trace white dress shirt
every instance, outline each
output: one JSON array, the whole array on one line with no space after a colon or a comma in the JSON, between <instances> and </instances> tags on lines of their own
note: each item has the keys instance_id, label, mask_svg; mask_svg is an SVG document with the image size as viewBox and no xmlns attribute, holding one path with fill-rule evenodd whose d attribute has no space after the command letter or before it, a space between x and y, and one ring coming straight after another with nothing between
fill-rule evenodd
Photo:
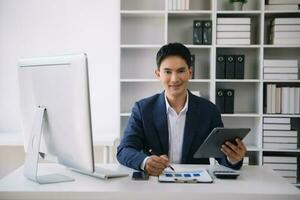
<instances>
[{"instance_id":1,"label":"white dress shirt","mask_svg":"<svg viewBox=\"0 0 300 200\"><path fill-rule=\"evenodd\" d=\"M166 95L165 94L166 111L168 122L169 142L169 162L172 163L180 163L181 159L184 130L186 117L186 113L188 109L188 93L187 91L187 96L185 104L182 110L181 110L178 115L175 110L171 107L167 99ZM143 160L143 161L140 166L140 169L145 170L145 166L146 162L149 158L149 156Z\"/></svg>"}]
</instances>

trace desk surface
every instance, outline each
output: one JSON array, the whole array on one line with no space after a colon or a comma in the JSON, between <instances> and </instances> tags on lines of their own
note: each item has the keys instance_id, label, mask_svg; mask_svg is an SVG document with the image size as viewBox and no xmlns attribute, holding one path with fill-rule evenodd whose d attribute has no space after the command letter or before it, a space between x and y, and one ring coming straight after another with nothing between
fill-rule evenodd
<instances>
[{"instance_id":1,"label":"desk surface","mask_svg":"<svg viewBox=\"0 0 300 200\"><path fill-rule=\"evenodd\" d=\"M74 182L40 185L26 179L23 175L23 166L0 180L0 199L131 199L129 200L138 199L152 200L157 199L170 199L174 200L179 199L202 199L206 198L213 199L228 199L232 200L239 199L253 199L257 200L262 199L266 200L271 199L300 199L300 190L295 187L279 176L269 168L256 166L242 167L241 174L237 180L227 180L215 179L213 184L195 184L173 183L159 183L157 177L150 177L150 181L132 181L131 176L107 180L103 180L83 175L69 170L62 166L55 164L41 164L40 170L40 174L54 173L61 173L72 177L76 179ZM201 168L209 168L209 166L189 165L174 165L176 170L195 170ZM117 169L131 173L134 170L118 165L100 165L112 169Z\"/></svg>"}]
</instances>

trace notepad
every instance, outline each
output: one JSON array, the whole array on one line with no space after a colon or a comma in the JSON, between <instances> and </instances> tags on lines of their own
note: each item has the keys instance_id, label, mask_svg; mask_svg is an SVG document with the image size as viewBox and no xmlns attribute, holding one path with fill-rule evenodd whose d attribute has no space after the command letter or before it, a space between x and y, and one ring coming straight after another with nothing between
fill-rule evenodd
<instances>
[{"instance_id":1,"label":"notepad","mask_svg":"<svg viewBox=\"0 0 300 200\"><path fill-rule=\"evenodd\" d=\"M212 183L213 181L212 177L210 175L207 171L206 169L201 169L196 171L172 172L166 171L162 173L159 177L159 182L172 183Z\"/></svg>"}]
</instances>

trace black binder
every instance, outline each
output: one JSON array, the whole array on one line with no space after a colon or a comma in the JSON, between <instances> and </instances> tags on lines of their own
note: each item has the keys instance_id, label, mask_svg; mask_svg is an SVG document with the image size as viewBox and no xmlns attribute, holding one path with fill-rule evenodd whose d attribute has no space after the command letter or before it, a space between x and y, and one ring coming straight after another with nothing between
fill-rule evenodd
<instances>
[{"instance_id":1,"label":"black binder","mask_svg":"<svg viewBox=\"0 0 300 200\"><path fill-rule=\"evenodd\" d=\"M194 20L193 29L193 44L201 44L203 43L202 38L203 29L202 26L202 21L196 20Z\"/></svg>"},{"instance_id":2,"label":"black binder","mask_svg":"<svg viewBox=\"0 0 300 200\"><path fill-rule=\"evenodd\" d=\"M225 108L225 112L223 113L234 113L234 90L230 89L226 89L225 91L224 89L225 102L224 106Z\"/></svg>"},{"instance_id":3,"label":"black binder","mask_svg":"<svg viewBox=\"0 0 300 200\"><path fill-rule=\"evenodd\" d=\"M235 79L244 79L244 70L245 56L243 55L236 55L235 58Z\"/></svg>"},{"instance_id":4,"label":"black binder","mask_svg":"<svg viewBox=\"0 0 300 200\"><path fill-rule=\"evenodd\" d=\"M203 21L203 44L208 45L212 44L212 21Z\"/></svg>"},{"instance_id":5,"label":"black binder","mask_svg":"<svg viewBox=\"0 0 300 200\"><path fill-rule=\"evenodd\" d=\"M226 56L226 68L225 66L226 72L226 76L225 74L226 79L234 79L235 72L234 71L235 65L234 56L230 55Z\"/></svg>"},{"instance_id":6,"label":"black binder","mask_svg":"<svg viewBox=\"0 0 300 200\"><path fill-rule=\"evenodd\" d=\"M192 54L191 57L191 61L192 75L192 79L196 78L195 77L195 55Z\"/></svg>"},{"instance_id":7,"label":"black binder","mask_svg":"<svg viewBox=\"0 0 300 200\"><path fill-rule=\"evenodd\" d=\"M219 79L225 79L225 56L223 55L218 55L216 59L216 78Z\"/></svg>"},{"instance_id":8,"label":"black binder","mask_svg":"<svg viewBox=\"0 0 300 200\"><path fill-rule=\"evenodd\" d=\"M225 100L224 91L223 89L218 89L216 93L216 105L218 108L220 112L220 113L224 113L225 109L224 108L225 104Z\"/></svg>"}]
</instances>

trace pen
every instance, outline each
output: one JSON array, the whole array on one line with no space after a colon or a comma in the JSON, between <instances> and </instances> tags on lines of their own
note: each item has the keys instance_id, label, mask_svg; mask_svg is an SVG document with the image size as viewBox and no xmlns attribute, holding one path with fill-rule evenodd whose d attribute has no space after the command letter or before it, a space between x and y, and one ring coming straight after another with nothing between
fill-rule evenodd
<instances>
[{"instance_id":1,"label":"pen","mask_svg":"<svg viewBox=\"0 0 300 200\"><path fill-rule=\"evenodd\" d=\"M152 149L149 149L149 153L152 155L158 155L154 153ZM175 169L170 165L168 165L169 168L175 172Z\"/></svg>"}]
</instances>

